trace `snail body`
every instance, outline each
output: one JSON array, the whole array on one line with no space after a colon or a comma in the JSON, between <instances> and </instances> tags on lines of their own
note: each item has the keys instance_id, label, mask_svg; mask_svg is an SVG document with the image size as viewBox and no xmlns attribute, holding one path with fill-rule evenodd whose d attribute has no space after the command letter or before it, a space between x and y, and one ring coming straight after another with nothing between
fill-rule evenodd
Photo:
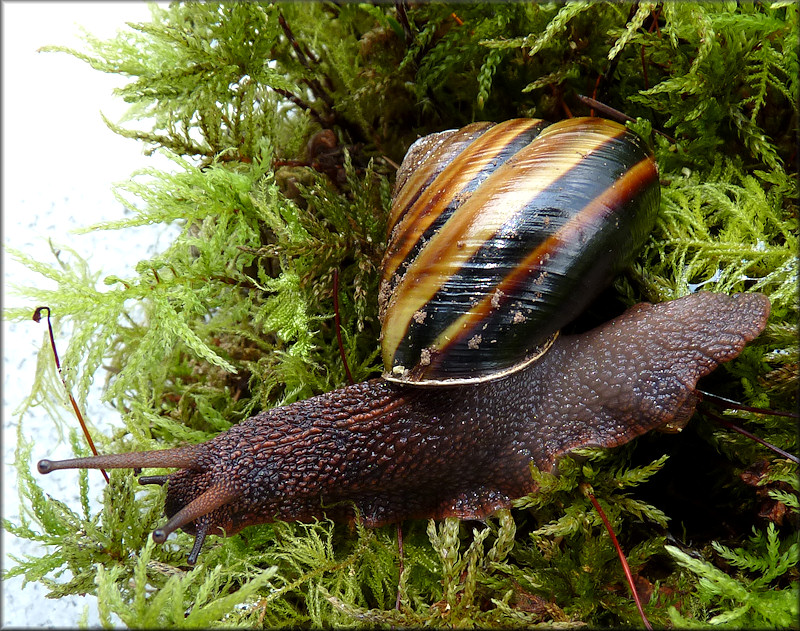
<instances>
[{"instance_id":1,"label":"snail body","mask_svg":"<svg viewBox=\"0 0 800 631\"><path fill-rule=\"evenodd\" d=\"M384 376L256 415L207 442L175 449L39 462L40 473L67 468L179 468L174 474L142 477L142 483L168 483L165 506L168 522L152 534L159 543L178 527L197 536L188 560L194 564L207 534L232 535L247 526L272 520L349 519L358 514L370 527L409 518L443 517L482 518L535 489L528 466L553 470L559 457L577 447L619 445L651 429L682 426L694 412L696 380L732 358L764 328L770 304L762 294L724 295L701 293L658 305L641 304L586 334L556 337L558 329L576 315L628 261L650 230L658 204L657 169L642 142L619 125L596 119L575 119L550 126L540 121L521 119L494 126L482 123L427 137L413 146L398 173L379 306L383 327Z\"/></svg>"}]
</instances>

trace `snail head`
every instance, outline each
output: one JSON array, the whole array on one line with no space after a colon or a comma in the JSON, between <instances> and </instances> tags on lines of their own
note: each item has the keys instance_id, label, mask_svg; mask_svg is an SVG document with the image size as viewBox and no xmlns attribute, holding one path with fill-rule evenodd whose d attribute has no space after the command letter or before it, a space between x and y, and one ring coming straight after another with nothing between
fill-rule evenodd
<instances>
[{"instance_id":1,"label":"snail head","mask_svg":"<svg viewBox=\"0 0 800 631\"><path fill-rule=\"evenodd\" d=\"M231 510L232 504L242 493L237 489L232 477L219 474L213 462L206 462L208 450L204 444L164 450L113 454L56 461L40 460L37 466L39 473L46 474L56 470L69 469L140 469L145 467L178 468L176 472L169 475L140 476L140 484L155 484L162 485L168 482L165 512L168 519L167 523L153 531L152 536L157 543L163 543L169 534L180 528L195 536L195 542L188 559L190 565L195 563L207 534L231 535L245 526L236 524Z\"/></svg>"}]
</instances>

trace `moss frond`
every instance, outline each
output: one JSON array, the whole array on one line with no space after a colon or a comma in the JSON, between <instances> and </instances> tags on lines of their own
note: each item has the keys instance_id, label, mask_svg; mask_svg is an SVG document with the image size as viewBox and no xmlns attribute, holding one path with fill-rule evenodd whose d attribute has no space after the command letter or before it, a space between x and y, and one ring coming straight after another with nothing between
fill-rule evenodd
<instances>
[{"instance_id":1,"label":"moss frond","mask_svg":"<svg viewBox=\"0 0 800 631\"><path fill-rule=\"evenodd\" d=\"M708 620L711 624L725 628L760 628L767 627L788 628L796 625L799 609L798 602L798 587L796 581L779 590L769 585L777 578L795 572L800 555L800 545L794 538L780 542L775 526L771 523L765 532L756 530L748 543L748 549L743 548L731 549L714 541L713 548L721 558L742 572L737 576L732 577L707 561L693 557L672 546L666 546L666 550L683 567L700 577L697 587L698 598L716 614ZM683 617L673 607L670 611L670 617L675 626L694 626L691 620Z\"/></svg>"}]
</instances>

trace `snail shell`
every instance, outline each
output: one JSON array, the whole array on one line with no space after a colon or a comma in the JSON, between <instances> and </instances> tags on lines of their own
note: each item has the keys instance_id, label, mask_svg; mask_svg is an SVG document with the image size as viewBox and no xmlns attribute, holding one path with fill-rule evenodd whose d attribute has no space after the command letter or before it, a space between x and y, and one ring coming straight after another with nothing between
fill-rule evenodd
<instances>
[{"instance_id":1,"label":"snail shell","mask_svg":"<svg viewBox=\"0 0 800 631\"><path fill-rule=\"evenodd\" d=\"M657 167L647 146L638 136L617 123L597 118L573 118L553 124L534 119L516 119L497 124L483 122L421 138L411 147L399 170L394 196L379 300L385 380L428 385L481 382L518 371L539 358L554 340L559 329L584 310L641 247L653 227L660 201Z\"/></svg>"}]
</instances>

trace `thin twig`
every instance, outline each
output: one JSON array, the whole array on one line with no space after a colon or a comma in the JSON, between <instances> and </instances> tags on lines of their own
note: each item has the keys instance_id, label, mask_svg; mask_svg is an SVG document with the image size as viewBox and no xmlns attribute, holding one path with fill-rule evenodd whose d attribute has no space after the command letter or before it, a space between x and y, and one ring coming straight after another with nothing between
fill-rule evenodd
<instances>
[{"instance_id":1,"label":"thin twig","mask_svg":"<svg viewBox=\"0 0 800 631\"><path fill-rule=\"evenodd\" d=\"M311 71L311 67L305 53L297 41L292 31L281 12L279 12L278 17L279 23L287 39L294 50L297 58L301 65L307 70ZM317 97L321 99L329 108L333 109L334 102L332 98L316 79L303 79L303 81Z\"/></svg>"},{"instance_id":2,"label":"thin twig","mask_svg":"<svg viewBox=\"0 0 800 631\"><path fill-rule=\"evenodd\" d=\"M345 353L341 334L340 317L338 294L339 277L338 273L338 269L333 269L333 292L334 310L335 328L340 354L349 383L351 386L355 383L349 368Z\"/></svg>"},{"instance_id":3,"label":"thin twig","mask_svg":"<svg viewBox=\"0 0 800 631\"><path fill-rule=\"evenodd\" d=\"M620 111L590 97L578 94L577 98L585 104L594 109L598 110L609 118L622 123L635 121L636 120ZM653 131L673 143L677 142L674 138L657 129L653 128Z\"/></svg>"},{"instance_id":4,"label":"thin twig","mask_svg":"<svg viewBox=\"0 0 800 631\"><path fill-rule=\"evenodd\" d=\"M295 51L296 54L299 61L305 68L310 70L310 65L303 50L302 50L293 34L284 17L281 11L278 15L278 21L288 40Z\"/></svg>"},{"instance_id":5,"label":"thin twig","mask_svg":"<svg viewBox=\"0 0 800 631\"><path fill-rule=\"evenodd\" d=\"M794 418L800 418L800 414L791 412L779 411L761 408L746 406L736 401L701 390L695 391L700 394L703 400L716 403L721 407L755 413L776 416Z\"/></svg>"},{"instance_id":6,"label":"thin twig","mask_svg":"<svg viewBox=\"0 0 800 631\"><path fill-rule=\"evenodd\" d=\"M635 121L635 119L614 108L611 107L593 98L578 94L577 97L580 101L594 109L598 110L609 118L622 123Z\"/></svg>"},{"instance_id":7,"label":"thin twig","mask_svg":"<svg viewBox=\"0 0 800 631\"><path fill-rule=\"evenodd\" d=\"M645 57L645 45L643 44L640 49L640 55L642 67L643 75L643 81L645 90L649 89L649 83L647 69L647 65Z\"/></svg>"},{"instance_id":8,"label":"thin twig","mask_svg":"<svg viewBox=\"0 0 800 631\"><path fill-rule=\"evenodd\" d=\"M403 536L402 525L399 521L397 524L398 550L399 558L399 574L396 601L395 609L400 610L401 598L401 582L404 569L404 553Z\"/></svg>"},{"instance_id":9,"label":"thin twig","mask_svg":"<svg viewBox=\"0 0 800 631\"><path fill-rule=\"evenodd\" d=\"M325 123L322 117L315 109L298 97L289 91L282 88L274 87L272 89L277 93L283 96L302 109L308 112L321 126L325 127Z\"/></svg>"},{"instance_id":10,"label":"thin twig","mask_svg":"<svg viewBox=\"0 0 800 631\"><path fill-rule=\"evenodd\" d=\"M413 35L408 18L406 7L406 2L403 0L395 3L395 7L398 19L403 29L406 46L409 46L413 41Z\"/></svg>"}]
</instances>

